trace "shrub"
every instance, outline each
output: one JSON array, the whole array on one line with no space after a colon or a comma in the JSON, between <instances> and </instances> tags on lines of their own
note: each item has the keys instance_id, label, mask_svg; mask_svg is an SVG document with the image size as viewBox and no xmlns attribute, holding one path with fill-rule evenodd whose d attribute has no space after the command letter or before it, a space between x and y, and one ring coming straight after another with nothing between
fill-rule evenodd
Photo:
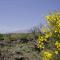
<instances>
[{"instance_id":1,"label":"shrub","mask_svg":"<svg viewBox=\"0 0 60 60\"><path fill-rule=\"evenodd\" d=\"M58 58L57 56L60 54L60 12L55 12L50 14L50 15L46 16L46 21L47 21L47 27L45 27L43 29L41 29L43 34L41 34L38 36L38 40L37 41L38 41L38 48L42 49L43 48L44 51L45 51L45 49L48 49L48 52L46 52L47 53L47 55L53 55L49 53L49 50L51 50L53 53L55 57L54 58L56 58L56 57ZM46 58L46 60L50 60L50 58ZM47 56L45 55L45 57L42 57L45 58ZM52 60L54 60L53 58ZM48 53L49 53L49 54ZM57 59L56 60L57 60Z\"/></svg>"},{"instance_id":2,"label":"shrub","mask_svg":"<svg viewBox=\"0 0 60 60\"><path fill-rule=\"evenodd\" d=\"M4 40L3 35L4 34L0 34L0 40Z\"/></svg>"}]
</instances>

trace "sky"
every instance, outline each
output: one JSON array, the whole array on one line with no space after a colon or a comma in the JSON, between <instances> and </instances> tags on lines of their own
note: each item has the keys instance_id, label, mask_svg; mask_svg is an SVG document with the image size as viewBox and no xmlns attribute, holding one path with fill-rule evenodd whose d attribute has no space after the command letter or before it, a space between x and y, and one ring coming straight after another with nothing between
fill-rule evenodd
<instances>
[{"instance_id":1,"label":"sky","mask_svg":"<svg viewBox=\"0 0 60 60\"><path fill-rule=\"evenodd\" d=\"M60 10L60 0L0 0L0 32L2 33L16 31L20 30L29 29L33 27L34 26L36 26L40 24L44 24L45 22L44 21L45 17L49 12L58 11Z\"/></svg>"}]
</instances>

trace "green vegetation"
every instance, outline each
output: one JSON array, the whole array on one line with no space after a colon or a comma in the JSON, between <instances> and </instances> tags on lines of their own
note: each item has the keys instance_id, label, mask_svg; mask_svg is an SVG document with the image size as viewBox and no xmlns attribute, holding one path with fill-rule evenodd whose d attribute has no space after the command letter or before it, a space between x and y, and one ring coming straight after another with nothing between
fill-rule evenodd
<instances>
[{"instance_id":1,"label":"green vegetation","mask_svg":"<svg viewBox=\"0 0 60 60\"><path fill-rule=\"evenodd\" d=\"M0 34L0 40L3 40L3 34Z\"/></svg>"}]
</instances>

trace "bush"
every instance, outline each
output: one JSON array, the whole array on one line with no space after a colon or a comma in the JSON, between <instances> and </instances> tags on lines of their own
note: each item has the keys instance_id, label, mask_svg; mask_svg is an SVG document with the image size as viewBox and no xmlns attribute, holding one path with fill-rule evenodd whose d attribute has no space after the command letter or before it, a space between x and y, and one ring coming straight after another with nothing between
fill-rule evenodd
<instances>
[{"instance_id":1,"label":"bush","mask_svg":"<svg viewBox=\"0 0 60 60\"><path fill-rule=\"evenodd\" d=\"M0 40L4 40L3 35L4 34L0 34Z\"/></svg>"},{"instance_id":2,"label":"bush","mask_svg":"<svg viewBox=\"0 0 60 60\"><path fill-rule=\"evenodd\" d=\"M58 57L58 55L60 56L59 54L60 54L60 12L55 12L47 16L46 15L47 27L45 27L43 29L41 29L43 34L40 34L38 38L38 48L43 49L41 52L43 51L47 53L45 55L44 54L42 54L43 57L45 60L58 60L59 57ZM52 56L54 56L54 58L56 58L56 59L53 59L53 57ZM53 52L52 54L51 52ZM51 58L50 58L51 55ZM51 50L49 51L49 50ZM52 51L50 52L50 51ZM47 51L46 50L47 50ZM48 56L49 56L49 57ZM43 60L43 59L42 59Z\"/></svg>"}]
</instances>

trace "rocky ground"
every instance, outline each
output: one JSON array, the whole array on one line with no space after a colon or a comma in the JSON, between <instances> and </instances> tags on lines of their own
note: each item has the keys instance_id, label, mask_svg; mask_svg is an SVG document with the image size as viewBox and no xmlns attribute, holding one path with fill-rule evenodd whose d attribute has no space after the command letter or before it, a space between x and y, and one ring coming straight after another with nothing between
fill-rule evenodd
<instances>
[{"instance_id":1,"label":"rocky ground","mask_svg":"<svg viewBox=\"0 0 60 60\"><path fill-rule=\"evenodd\" d=\"M34 45L33 42L29 42L25 43L20 42L20 40L16 40L18 41L11 41L13 42L9 41L0 41L0 60L40 60L40 55L38 51L36 50Z\"/></svg>"}]
</instances>

